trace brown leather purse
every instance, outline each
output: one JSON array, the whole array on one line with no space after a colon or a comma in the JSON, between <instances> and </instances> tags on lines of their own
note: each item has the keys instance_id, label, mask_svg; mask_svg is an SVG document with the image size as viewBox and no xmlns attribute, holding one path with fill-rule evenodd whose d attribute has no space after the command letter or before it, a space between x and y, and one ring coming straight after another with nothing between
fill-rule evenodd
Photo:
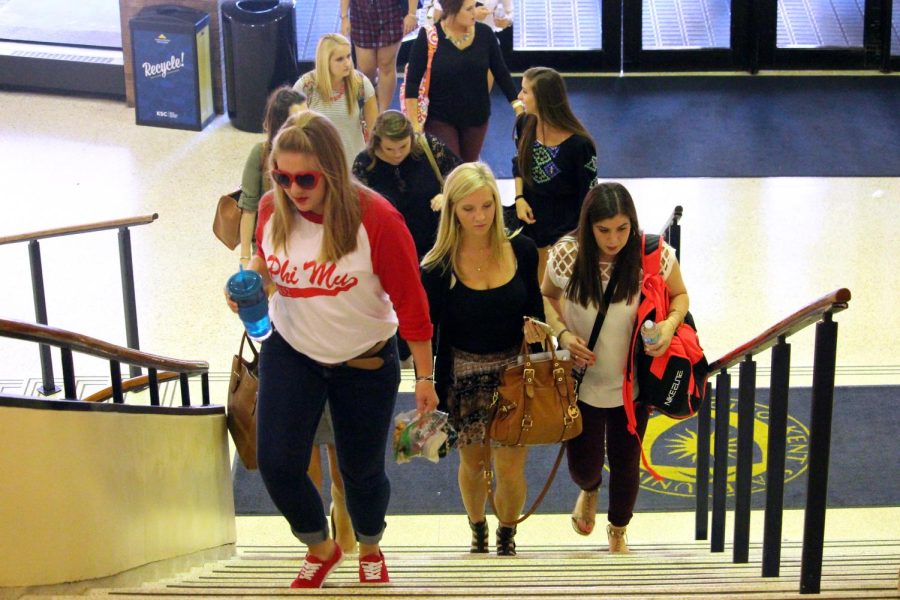
<instances>
[{"instance_id":1,"label":"brown leather purse","mask_svg":"<svg viewBox=\"0 0 900 600\"><path fill-rule=\"evenodd\" d=\"M494 413L489 430L490 439L503 446L523 446L560 443L576 437L582 430L581 414L577 404L571 359L558 356L551 341L545 340L544 347L546 358L528 354L528 347L524 340L519 364L508 367L501 373L500 381L493 398Z\"/></svg>"},{"instance_id":2,"label":"brown leather purse","mask_svg":"<svg viewBox=\"0 0 900 600\"><path fill-rule=\"evenodd\" d=\"M240 243L240 224L242 211L238 204L241 194L241 189L229 194L221 196L218 202L212 227L213 232L218 239L227 247L233 251Z\"/></svg>"},{"instance_id":3,"label":"brown leather purse","mask_svg":"<svg viewBox=\"0 0 900 600\"><path fill-rule=\"evenodd\" d=\"M552 484L565 451L564 442L581 434L583 425L576 394L571 359L557 354L549 338L544 341L545 352L539 356L528 353L528 347L524 340L521 355L517 364L509 367L501 374L501 380L495 393L493 403L495 410L489 429L490 438L501 445L512 446L522 446L560 443L559 451L544 486L528 510L514 521L504 525L511 526L522 522L537 510ZM493 491L493 473L488 469L485 474L488 497L495 514L498 514Z\"/></svg>"},{"instance_id":4,"label":"brown leather purse","mask_svg":"<svg viewBox=\"0 0 900 600\"><path fill-rule=\"evenodd\" d=\"M238 353L233 358L228 393L226 422L240 458L246 469L251 470L257 469L257 440L256 417L259 353L244 331ZM244 359L243 352L245 341L253 354L252 360Z\"/></svg>"}]
</instances>

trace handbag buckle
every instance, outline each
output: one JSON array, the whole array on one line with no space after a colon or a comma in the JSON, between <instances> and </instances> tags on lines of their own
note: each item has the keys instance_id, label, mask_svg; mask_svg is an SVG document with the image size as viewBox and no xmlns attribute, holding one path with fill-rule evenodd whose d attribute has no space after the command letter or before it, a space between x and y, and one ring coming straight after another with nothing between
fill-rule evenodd
<instances>
[{"instance_id":1,"label":"handbag buckle","mask_svg":"<svg viewBox=\"0 0 900 600\"><path fill-rule=\"evenodd\" d=\"M530 414L525 414L522 419L522 431L530 429L533 425L533 420Z\"/></svg>"},{"instance_id":2,"label":"handbag buckle","mask_svg":"<svg viewBox=\"0 0 900 600\"><path fill-rule=\"evenodd\" d=\"M523 371L523 377L526 383L534 383L535 370L532 368L525 368Z\"/></svg>"}]
</instances>

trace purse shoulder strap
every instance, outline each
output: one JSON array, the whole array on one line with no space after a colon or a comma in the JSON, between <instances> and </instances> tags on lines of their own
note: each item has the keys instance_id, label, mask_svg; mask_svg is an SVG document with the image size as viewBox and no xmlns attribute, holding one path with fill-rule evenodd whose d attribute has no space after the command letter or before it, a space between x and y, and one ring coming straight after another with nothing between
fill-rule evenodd
<instances>
[{"instance_id":1,"label":"purse shoulder strap","mask_svg":"<svg viewBox=\"0 0 900 600\"><path fill-rule=\"evenodd\" d=\"M259 354L257 349L254 345L252 341L249 337L246 331L244 331L239 347L238 356L243 357L243 351L245 342L246 342L252 353L254 357L251 362L258 360Z\"/></svg>"},{"instance_id":2,"label":"purse shoulder strap","mask_svg":"<svg viewBox=\"0 0 900 600\"><path fill-rule=\"evenodd\" d=\"M528 510L517 519L511 523L500 523L505 526L512 525L516 525L524 521L530 516L536 512L549 490L556 475L565 451L565 444L561 443L555 462L542 489ZM498 513L493 493L493 473L490 469L486 468L484 470L488 496L494 514L498 516Z\"/></svg>"},{"instance_id":3,"label":"purse shoulder strap","mask_svg":"<svg viewBox=\"0 0 900 600\"><path fill-rule=\"evenodd\" d=\"M605 318L606 312L599 309L590 335L587 348L592 351L596 343ZM613 292L618 282L618 270L614 268L613 273L603 294L604 306L608 311L611 301Z\"/></svg>"},{"instance_id":4,"label":"purse shoulder strap","mask_svg":"<svg viewBox=\"0 0 900 600\"><path fill-rule=\"evenodd\" d=\"M439 169L425 133L418 136L419 145L420 144L430 164L435 176L441 187L443 187L444 182L443 177Z\"/></svg>"},{"instance_id":5,"label":"purse shoulder strap","mask_svg":"<svg viewBox=\"0 0 900 600\"><path fill-rule=\"evenodd\" d=\"M436 25L426 28L426 35L428 43L426 71L424 75L425 81L423 92L427 96L430 88L431 68L432 68L433 58L439 42Z\"/></svg>"}]
</instances>

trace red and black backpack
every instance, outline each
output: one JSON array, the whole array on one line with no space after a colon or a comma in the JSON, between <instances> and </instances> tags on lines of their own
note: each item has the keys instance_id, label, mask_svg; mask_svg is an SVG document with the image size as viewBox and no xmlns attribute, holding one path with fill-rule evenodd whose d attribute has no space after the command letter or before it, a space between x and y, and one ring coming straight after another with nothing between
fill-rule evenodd
<instances>
[{"instance_id":1,"label":"red and black backpack","mask_svg":"<svg viewBox=\"0 0 900 600\"><path fill-rule=\"evenodd\" d=\"M683 419L693 416L699 408L704 398L708 373L708 362L699 343L693 318L689 311L677 330L666 353L659 357L648 356L644 351L643 342L639 333L641 324L649 319L655 322L667 317L669 309L669 298L665 281L660 274L660 269L663 237L646 233L642 238L642 263L643 273L640 296L635 325L629 348L629 359L626 364L623 391L623 399L630 432L637 435L633 390L635 379L639 385L641 403L673 419ZM645 466L653 476L659 478L647 464L646 457L642 456Z\"/></svg>"}]
</instances>

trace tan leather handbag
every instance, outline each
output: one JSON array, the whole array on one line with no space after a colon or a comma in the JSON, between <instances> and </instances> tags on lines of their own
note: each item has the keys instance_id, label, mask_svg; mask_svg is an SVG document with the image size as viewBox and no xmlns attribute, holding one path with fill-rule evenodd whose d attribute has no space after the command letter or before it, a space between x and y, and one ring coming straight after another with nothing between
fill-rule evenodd
<instances>
[{"instance_id":1,"label":"tan leather handbag","mask_svg":"<svg viewBox=\"0 0 900 600\"><path fill-rule=\"evenodd\" d=\"M259 353L244 331L238 353L233 357L227 404L227 426L242 462L248 470L257 470L257 440L256 417ZM244 359L243 352L245 341L253 354L252 360Z\"/></svg>"},{"instance_id":2,"label":"tan leather handbag","mask_svg":"<svg viewBox=\"0 0 900 600\"><path fill-rule=\"evenodd\" d=\"M241 193L240 189L229 194L221 196L218 202L213 222L212 229L216 237L227 247L233 251L240 243L240 224L242 211L238 204Z\"/></svg>"},{"instance_id":3,"label":"tan leather handbag","mask_svg":"<svg viewBox=\"0 0 900 600\"><path fill-rule=\"evenodd\" d=\"M577 404L571 359L558 356L551 342L545 339L543 357L528 354L528 345L523 340L522 355L517 364L509 367L502 373L492 404L495 408L489 431L490 438L501 445L520 446L560 443L576 437L582 430L581 414Z\"/></svg>"}]
</instances>

